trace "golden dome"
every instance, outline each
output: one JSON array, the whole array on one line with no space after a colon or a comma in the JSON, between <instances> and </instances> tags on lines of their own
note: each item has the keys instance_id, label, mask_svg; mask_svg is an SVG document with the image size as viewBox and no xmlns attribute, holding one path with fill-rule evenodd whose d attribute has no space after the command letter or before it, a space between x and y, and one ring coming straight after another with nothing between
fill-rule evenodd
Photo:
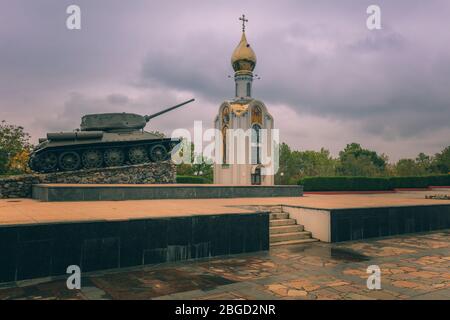
<instances>
[{"instance_id":1,"label":"golden dome","mask_svg":"<svg viewBox=\"0 0 450 320\"><path fill-rule=\"evenodd\" d=\"M248 43L244 32L243 31L241 39L238 45L234 51L232 55L231 60L232 66L235 72L240 71L253 71L255 67L256 63L256 56L253 50Z\"/></svg>"}]
</instances>

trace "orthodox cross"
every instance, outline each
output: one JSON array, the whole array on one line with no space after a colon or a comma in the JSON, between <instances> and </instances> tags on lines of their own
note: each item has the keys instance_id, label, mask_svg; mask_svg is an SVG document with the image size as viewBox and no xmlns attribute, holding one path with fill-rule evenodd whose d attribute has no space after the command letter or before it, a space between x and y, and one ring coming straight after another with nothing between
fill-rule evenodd
<instances>
[{"instance_id":1,"label":"orthodox cross","mask_svg":"<svg viewBox=\"0 0 450 320\"><path fill-rule=\"evenodd\" d=\"M238 19L242 21L242 31L245 32L245 23L248 22L248 19L245 18L245 14L243 14L242 17L241 17Z\"/></svg>"}]
</instances>

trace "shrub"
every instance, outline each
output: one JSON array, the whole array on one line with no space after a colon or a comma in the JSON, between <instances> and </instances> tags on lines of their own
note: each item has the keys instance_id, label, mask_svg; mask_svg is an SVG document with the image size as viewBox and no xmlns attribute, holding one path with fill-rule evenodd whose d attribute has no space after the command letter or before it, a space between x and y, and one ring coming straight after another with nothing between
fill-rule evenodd
<instances>
[{"instance_id":1,"label":"shrub","mask_svg":"<svg viewBox=\"0 0 450 320\"><path fill-rule=\"evenodd\" d=\"M450 186L450 175L437 175L433 176L421 176L399 177L340 177L306 177L300 180L298 184L303 185L305 191L375 191L392 190L398 188L425 188L429 186Z\"/></svg>"},{"instance_id":2,"label":"shrub","mask_svg":"<svg viewBox=\"0 0 450 320\"><path fill-rule=\"evenodd\" d=\"M361 177L305 177L299 181L299 184L303 185L305 191L358 191L389 190L390 188L389 182L387 178Z\"/></svg>"},{"instance_id":3,"label":"shrub","mask_svg":"<svg viewBox=\"0 0 450 320\"><path fill-rule=\"evenodd\" d=\"M424 176L420 177L416 176L407 176L403 177L392 177L390 178L391 186L392 189L401 188L425 188L429 186L430 185L430 181L429 177Z\"/></svg>"},{"instance_id":4,"label":"shrub","mask_svg":"<svg viewBox=\"0 0 450 320\"><path fill-rule=\"evenodd\" d=\"M429 185L434 186L450 186L450 174L444 174L442 175L438 175L430 176L428 177L430 181Z\"/></svg>"}]
</instances>

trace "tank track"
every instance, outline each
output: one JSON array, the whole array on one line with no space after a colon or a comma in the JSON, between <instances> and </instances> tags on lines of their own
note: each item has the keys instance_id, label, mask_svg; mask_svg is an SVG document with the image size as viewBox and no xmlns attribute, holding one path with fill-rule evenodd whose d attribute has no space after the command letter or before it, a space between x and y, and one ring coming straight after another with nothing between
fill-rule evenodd
<instances>
[{"instance_id":1,"label":"tank track","mask_svg":"<svg viewBox=\"0 0 450 320\"><path fill-rule=\"evenodd\" d=\"M169 159L171 150L177 146L180 141L176 141L162 139L157 141L133 143L129 141L125 144L116 143L100 144L77 146L76 148L64 147L43 148L31 154L29 162L29 166L33 171L41 173L46 173L62 171L72 171L95 168L104 168L118 166L139 164L164 161Z\"/></svg>"}]
</instances>

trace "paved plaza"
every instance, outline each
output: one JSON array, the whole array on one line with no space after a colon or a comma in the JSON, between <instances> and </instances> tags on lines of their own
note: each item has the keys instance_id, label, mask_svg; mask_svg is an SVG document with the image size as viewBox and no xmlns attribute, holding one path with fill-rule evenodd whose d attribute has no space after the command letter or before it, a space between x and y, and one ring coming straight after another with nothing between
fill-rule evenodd
<instances>
[{"instance_id":1,"label":"paved plaza","mask_svg":"<svg viewBox=\"0 0 450 320\"><path fill-rule=\"evenodd\" d=\"M449 194L450 188L424 191L406 191L391 193L319 195L321 194L306 194L302 197L249 198L215 199L178 199L156 200L107 201L65 202L42 202L30 199L0 199L0 226L13 225L43 224L48 223L91 221L114 221L161 217L171 217L241 213L249 213L255 210L246 210L242 207L259 205L266 206L284 204L282 205L325 209L387 207L404 206L439 205L450 205L450 200L441 200L425 199L426 196L438 194L442 195Z\"/></svg>"},{"instance_id":2,"label":"paved plaza","mask_svg":"<svg viewBox=\"0 0 450 320\"><path fill-rule=\"evenodd\" d=\"M450 230L432 232L333 244L319 242L302 245L282 246L266 252L187 262L158 265L88 274L83 277L81 290L67 290L64 279L39 282L23 282L18 287L0 288L0 299L309 299L450 299ZM367 275L366 270L369 265L378 265L381 269L381 290L369 290L366 285Z\"/></svg>"}]
</instances>

